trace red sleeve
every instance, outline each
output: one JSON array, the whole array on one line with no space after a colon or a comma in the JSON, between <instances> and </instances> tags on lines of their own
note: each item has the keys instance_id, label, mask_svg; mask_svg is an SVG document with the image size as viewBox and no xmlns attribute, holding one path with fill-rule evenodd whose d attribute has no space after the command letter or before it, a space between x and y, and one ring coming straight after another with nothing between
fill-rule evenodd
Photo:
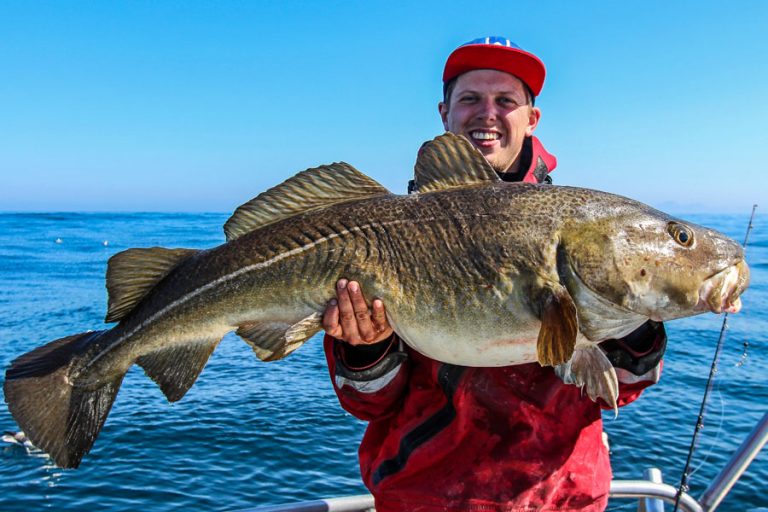
<instances>
[{"instance_id":1,"label":"red sleeve","mask_svg":"<svg viewBox=\"0 0 768 512\"><path fill-rule=\"evenodd\" d=\"M349 368L344 365L341 353L344 343L326 335L324 339L324 348L332 383L342 408L357 418L367 421L372 421L386 417L398 410L407 384L409 369L407 354L396 349L397 341L394 350L385 354L380 360L366 368Z\"/></svg>"}]
</instances>

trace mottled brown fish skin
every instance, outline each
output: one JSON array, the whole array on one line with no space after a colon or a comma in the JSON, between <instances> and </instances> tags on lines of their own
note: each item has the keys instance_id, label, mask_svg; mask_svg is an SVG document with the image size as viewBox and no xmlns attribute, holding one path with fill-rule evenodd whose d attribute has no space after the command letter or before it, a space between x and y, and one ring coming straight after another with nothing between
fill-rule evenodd
<instances>
[{"instance_id":1,"label":"mottled brown fish skin","mask_svg":"<svg viewBox=\"0 0 768 512\"><path fill-rule=\"evenodd\" d=\"M459 326L509 314L498 295L515 296L527 303L532 317L536 316L535 291L542 281L558 281L557 248L562 245L569 250L582 278L591 282L595 291L628 308L623 297L630 295L626 272L614 272L616 265L605 248L617 236L623 236L630 250L623 256L637 279L645 268L656 273L663 264L671 274L679 274L681 281L672 293L682 296L695 294L698 286L692 276L713 262L699 261L689 253L684 257L650 261L641 249L648 234L642 218L649 216L671 222L676 220L629 199L585 189L500 183L412 196L392 196L337 205L315 212L290 218L201 253L179 265L116 330L116 334L133 331L154 313L211 283L221 282L180 305L139 332L142 338L153 338L181 323L196 334L216 322L233 326L259 315L264 308L290 322L321 310L334 293L334 283L341 277L359 280L370 297L383 298L393 318L421 323ZM744 257L736 244L717 265L720 269ZM225 277L272 260L270 266L245 272L233 279ZM702 252L701 258L711 258L710 252ZM143 351L155 348L151 342Z\"/></svg>"},{"instance_id":2,"label":"mottled brown fish skin","mask_svg":"<svg viewBox=\"0 0 768 512\"><path fill-rule=\"evenodd\" d=\"M319 318L340 277L360 281L368 299L382 298L395 331L415 349L444 362L472 366L497 366L530 362L559 365L581 349L580 364L589 372L603 364L584 346L630 330L651 317L663 320L703 312L702 304L714 310L734 301L747 285L747 273L739 245L714 231L685 223L629 199L586 189L494 181L441 188L425 163L424 193L407 196L390 195L343 166L325 168L317 175L338 169L369 188L373 197L323 206L321 199L311 203L312 211L295 214L296 205L281 219L249 231L236 222L230 226L236 237L217 247L199 252L158 250L154 262L165 274L141 269L141 254L152 259L153 249L115 256L109 265L118 275L133 264L140 281L132 291L131 280L113 276L109 314L121 320L112 330L83 333L52 342L16 359L7 371L4 389L10 411L30 438L64 467L76 467L99 433L127 369L139 363L171 401L180 399L193 383L222 336L235 329L264 361L283 358L321 328ZM457 153L476 163L471 179L495 176L467 142ZM301 174L288 183L297 196L323 186L322 180ZM684 247L669 234L685 228L694 241ZM598 382L597 396L609 396L612 382ZM245 213L260 221L258 201ZM451 179L459 174L451 169L441 173ZM583 375L568 382L584 385ZM125 298L136 291L136 304ZM444 136L453 145L455 136Z\"/></svg>"},{"instance_id":3,"label":"mottled brown fish skin","mask_svg":"<svg viewBox=\"0 0 768 512\"><path fill-rule=\"evenodd\" d=\"M473 310L483 311L499 302L494 295L519 291L527 298L539 280L558 280L556 252L559 242L572 243L582 252L577 256L580 274L594 283L595 291L609 297L615 294L617 304L627 293L627 278L611 271L605 248L617 232L616 224L637 230L625 234L633 255L642 244L645 230L621 219L635 219L648 214L666 219L674 219L626 198L586 189L502 182L414 196L392 196L338 205L285 220L198 254L183 262L153 290L141 304L113 330L113 338L136 332L123 340L106 367L122 369L139 355L151 351L166 342L167 332L188 331L196 334L215 324L237 325L265 307L291 321L324 309L326 302L334 296L334 283L341 277L360 281L369 296L382 298L395 317L424 317L424 304L433 305L428 315L441 324L465 323ZM663 262L685 279L708 263L689 257ZM726 253L733 262L743 257L738 246ZM177 306L145 326L146 321L176 302ZM643 267L658 268L659 260L636 266L638 279ZM271 265L237 275L239 271L271 261ZM678 294L690 293L694 286L680 286ZM146 346L130 346L133 339L145 340ZM200 291L205 285L218 282L208 290ZM183 297L194 297L182 303Z\"/></svg>"}]
</instances>

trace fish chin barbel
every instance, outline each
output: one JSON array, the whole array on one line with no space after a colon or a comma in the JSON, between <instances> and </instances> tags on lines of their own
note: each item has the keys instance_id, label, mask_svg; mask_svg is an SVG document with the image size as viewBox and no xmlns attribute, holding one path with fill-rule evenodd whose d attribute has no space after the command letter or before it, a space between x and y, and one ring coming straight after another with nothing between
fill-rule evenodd
<instances>
[{"instance_id":1,"label":"fish chin barbel","mask_svg":"<svg viewBox=\"0 0 768 512\"><path fill-rule=\"evenodd\" d=\"M740 296L749 284L749 269L744 261L740 261L737 265L732 266L716 274L705 281L699 292L700 303L702 311L737 313L741 310L742 304Z\"/></svg>"}]
</instances>

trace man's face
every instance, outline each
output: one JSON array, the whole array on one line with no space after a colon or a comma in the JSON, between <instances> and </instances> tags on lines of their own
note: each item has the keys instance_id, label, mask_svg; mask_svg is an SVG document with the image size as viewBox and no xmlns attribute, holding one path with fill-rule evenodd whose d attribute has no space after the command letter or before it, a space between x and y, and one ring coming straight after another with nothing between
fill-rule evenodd
<instances>
[{"instance_id":1,"label":"man's face","mask_svg":"<svg viewBox=\"0 0 768 512\"><path fill-rule=\"evenodd\" d=\"M449 100L450 104L440 102L439 109L445 129L456 134L464 135L475 146L479 149L497 172L517 171L516 166L524 138L532 134L540 118L540 109L528 105L525 86L519 79L507 73L495 70L474 70L459 76Z\"/></svg>"}]
</instances>

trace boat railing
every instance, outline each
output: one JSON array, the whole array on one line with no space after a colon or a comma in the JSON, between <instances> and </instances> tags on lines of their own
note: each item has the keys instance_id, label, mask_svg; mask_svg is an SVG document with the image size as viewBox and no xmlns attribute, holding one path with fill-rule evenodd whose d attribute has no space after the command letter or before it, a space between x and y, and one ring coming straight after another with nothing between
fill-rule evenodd
<instances>
[{"instance_id":1,"label":"boat railing","mask_svg":"<svg viewBox=\"0 0 768 512\"><path fill-rule=\"evenodd\" d=\"M678 508L681 512L714 512L731 489L765 445L768 440L768 413L766 413L753 429L722 470L714 479L698 500L683 491L680 496ZM655 468L648 468L644 474L644 480L615 480L611 482L610 495L611 499L638 499L638 512L664 512L664 503L676 503L678 490L675 486L663 483L661 471ZM241 512L375 512L373 498L370 494L308 501L290 504L269 506L248 509Z\"/></svg>"}]
</instances>

